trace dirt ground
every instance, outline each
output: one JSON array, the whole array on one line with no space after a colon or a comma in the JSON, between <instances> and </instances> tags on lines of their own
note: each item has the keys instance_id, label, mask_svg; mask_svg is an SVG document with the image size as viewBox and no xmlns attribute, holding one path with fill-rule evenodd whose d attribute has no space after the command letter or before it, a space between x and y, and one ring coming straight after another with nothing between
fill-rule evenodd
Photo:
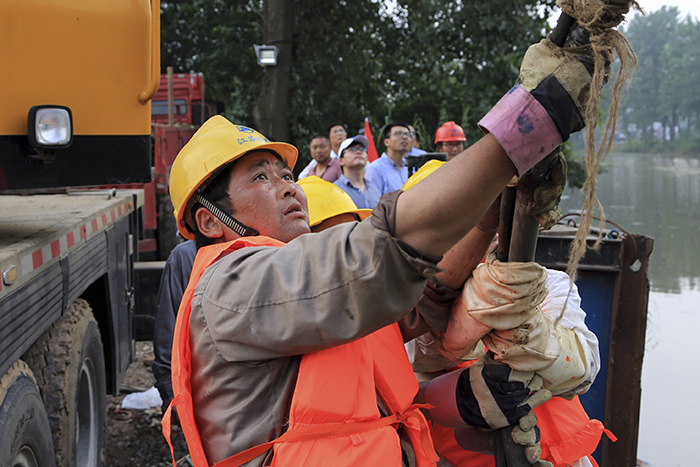
<instances>
[{"instance_id":1,"label":"dirt ground","mask_svg":"<svg viewBox=\"0 0 700 467\"><path fill-rule=\"evenodd\" d=\"M163 467L172 466L173 462L170 450L161 431L161 419L162 415L160 407L144 410L119 411L122 401L128 392L149 390L155 382L151 369L153 354L152 342L136 342L136 351L134 361L129 367L122 384L122 391L119 396L107 396L106 451L106 467ZM178 466L186 466L189 464L182 458L188 454L184 437L178 426L174 426L172 439Z\"/></svg>"}]
</instances>

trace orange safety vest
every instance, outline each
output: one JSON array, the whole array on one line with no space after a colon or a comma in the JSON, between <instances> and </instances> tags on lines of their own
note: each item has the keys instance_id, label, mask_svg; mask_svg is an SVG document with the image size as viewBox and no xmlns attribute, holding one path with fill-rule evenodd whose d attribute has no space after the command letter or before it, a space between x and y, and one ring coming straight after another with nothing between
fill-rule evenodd
<instances>
[{"instance_id":1,"label":"orange safety vest","mask_svg":"<svg viewBox=\"0 0 700 467\"><path fill-rule=\"evenodd\" d=\"M273 441L256 446L217 463L216 467L234 467L250 461L274 447L273 465L336 466L363 465L401 465L402 456L397 429L400 423L404 426L415 452L417 465L423 467L437 462L428 424L419 409L426 406L412 404L418 386L406 354L398 324L392 324L356 341L303 356L289 414L289 427L283 435ZM177 318L172 356L173 387L175 396L163 419L163 433L170 444L171 407L176 406L193 463L197 467L209 466L195 420L190 380L191 370L191 350L189 342L189 324L193 291L205 269L223 255L248 246L283 246L282 242L265 237L246 237L199 249ZM376 403L378 394L390 415L382 418Z\"/></svg>"},{"instance_id":2,"label":"orange safety vest","mask_svg":"<svg viewBox=\"0 0 700 467\"><path fill-rule=\"evenodd\" d=\"M593 465L598 466L591 455L595 450L604 432L613 441L617 440L613 433L606 429L600 421L588 417L577 395L571 401L560 397L555 397L534 409L541 437L540 444L542 451L540 458L549 461L556 467L566 467L582 457L588 457ZM461 448L457 443L454 436L454 429L443 427L433 422L432 427L436 450L444 458L457 467L495 467L494 457L480 453L467 451ZM476 361L472 361L460 366L465 368Z\"/></svg>"}]
</instances>

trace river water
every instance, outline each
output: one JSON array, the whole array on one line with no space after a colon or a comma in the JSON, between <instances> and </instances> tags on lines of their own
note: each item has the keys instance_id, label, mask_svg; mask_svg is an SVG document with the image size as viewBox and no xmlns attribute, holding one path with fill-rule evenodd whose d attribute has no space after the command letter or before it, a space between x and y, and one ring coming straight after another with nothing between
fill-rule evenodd
<instances>
[{"instance_id":1,"label":"river water","mask_svg":"<svg viewBox=\"0 0 700 467\"><path fill-rule=\"evenodd\" d=\"M667 154L629 154L612 152L604 163L604 172L598 176L598 197L604 207L606 216L631 233L648 235L656 239L650 259L649 274L651 283L645 351L642 376L642 392L638 457L651 467L694 467L700 464L700 395L696 392L700 385L700 339L696 336L700 330L700 155L694 156ZM561 205L563 212L580 210L583 201L579 191L566 188Z\"/></svg>"}]
</instances>

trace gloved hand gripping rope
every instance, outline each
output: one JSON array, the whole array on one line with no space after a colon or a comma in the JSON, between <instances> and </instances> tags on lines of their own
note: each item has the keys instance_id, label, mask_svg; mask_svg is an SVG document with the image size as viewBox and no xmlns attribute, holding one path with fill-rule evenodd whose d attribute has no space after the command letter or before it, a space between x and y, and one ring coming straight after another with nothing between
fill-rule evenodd
<instances>
[{"instance_id":1,"label":"gloved hand gripping rope","mask_svg":"<svg viewBox=\"0 0 700 467\"><path fill-rule=\"evenodd\" d=\"M500 260L532 261L539 226L534 215L546 229L557 221L556 202L563 188L565 165L557 147L573 133L588 125L587 190L586 213L574 245L568 271L573 280L578 262L585 252L585 238L595 202L595 178L601 160L610 149L623 85L629 81L636 58L626 38L612 28L620 24L631 6L639 8L637 1L557 0L564 11L559 26L550 37L531 47L524 58L519 83L479 122L482 129L493 134L511 158L520 176L518 198L519 209L511 202L511 212L501 212L502 224L505 214L507 229L502 229L500 241L519 240L517 247ZM472 312L454 313L444 340L446 353L454 357L468 354L476 335L490 333L483 339L501 363L488 356L465 371L436 379L425 389L428 403L438 385L453 385L457 390L458 418L448 414L433 414L440 424L459 426L465 422L478 430L499 428L518 421L518 426L495 438L496 450L497 466L544 465L539 459L537 430L531 409L551 397L548 388L563 392L576 381L585 365L575 335L541 314L537 299L518 322L510 322L517 314L510 313L502 319L503 327L487 313L477 313L492 306L478 307L478 300L464 307ZM605 129L603 147L596 153L594 138L600 93L609 76L609 67L615 51L622 63L613 86L613 97ZM528 446L522 454L508 445L513 442ZM468 338L459 338L459 329L472 329ZM518 230L517 219L525 220L526 227ZM522 178L535 165L530 181ZM577 365L566 365L563 361L576 361ZM504 205L508 205L507 190L504 194ZM463 297L470 295L468 283ZM543 153L551 155L541 162Z\"/></svg>"}]
</instances>

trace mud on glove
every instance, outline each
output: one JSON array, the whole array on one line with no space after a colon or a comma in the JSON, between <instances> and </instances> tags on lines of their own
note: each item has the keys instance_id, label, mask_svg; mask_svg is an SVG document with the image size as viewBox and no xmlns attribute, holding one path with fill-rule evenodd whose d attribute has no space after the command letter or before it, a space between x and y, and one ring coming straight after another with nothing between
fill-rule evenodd
<instances>
[{"instance_id":1,"label":"mud on glove","mask_svg":"<svg viewBox=\"0 0 700 467\"><path fill-rule=\"evenodd\" d=\"M556 395L561 395L578 386L586 376L588 366L583 348L574 330L566 328L560 324L555 324L554 319L540 311L523 324L514 329L493 331L483 338L484 343L494 354L495 359L521 371L534 371L543 379L542 385Z\"/></svg>"},{"instance_id":2,"label":"mud on glove","mask_svg":"<svg viewBox=\"0 0 700 467\"><path fill-rule=\"evenodd\" d=\"M545 285L547 276L546 270L536 263L501 262L496 259L494 254L490 254L486 262L475 269L467 281L461 294L454 302L450 314L446 332L433 331L437 339L438 349L445 357L454 361L467 357L483 337L493 329L509 329L519 326L537 312L537 305L542 302L547 292Z\"/></svg>"}]
</instances>

